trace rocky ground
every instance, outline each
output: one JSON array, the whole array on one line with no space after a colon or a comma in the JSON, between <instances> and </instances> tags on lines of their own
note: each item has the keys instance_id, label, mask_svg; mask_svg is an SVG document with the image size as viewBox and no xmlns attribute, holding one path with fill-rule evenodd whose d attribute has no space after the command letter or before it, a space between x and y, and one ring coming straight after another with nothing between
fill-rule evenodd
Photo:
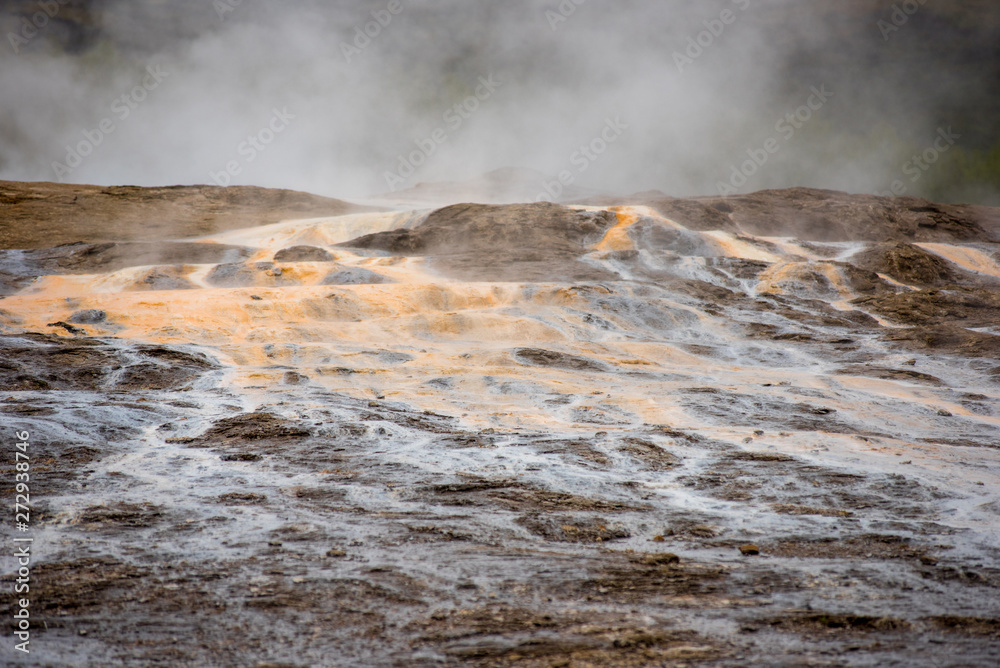
<instances>
[{"instance_id":1,"label":"rocky ground","mask_svg":"<svg viewBox=\"0 0 1000 668\"><path fill-rule=\"evenodd\" d=\"M5 498L15 498L14 432L30 432L32 523L31 544L31 655L0 649L12 665L330 666L994 666L1000 652L1000 210L798 189L724 198L674 199L656 194L581 204L457 205L419 211L365 211L335 200L257 189L116 189L1 183L0 418L6 451L0 473ZM0 614L11 620L16 563L5 555Z\"/></svg>"},{"instance_id":2,"label":"rocky ground","mask_svg":"<svg viewBox=\"0 0 1000 668\"><path fill-rule=\"evenodd\" d=\"M203 236L227 230L265 224L288 218L303 218L338 215L373 210L369 208L301 192L242 186L224 188L212 186L180 186L156 188L139 188L131 186L108 187L57 183L29 183L5 181L0 186L0 204L3 208L0 230L0 247L7 249L42 249L60 245L85 242L155 242L178 238ZM155 258L164 264L182 261L176 258ZM152 264L151 258L139 258L131 261Z\"/></svg>"}]
</instances>

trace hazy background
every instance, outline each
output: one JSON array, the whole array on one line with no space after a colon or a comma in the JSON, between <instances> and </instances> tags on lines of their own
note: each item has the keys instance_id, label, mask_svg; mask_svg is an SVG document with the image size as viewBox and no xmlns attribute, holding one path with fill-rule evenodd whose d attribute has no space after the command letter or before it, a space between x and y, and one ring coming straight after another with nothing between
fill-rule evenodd
<instances>
[{"instance_id":1,"label":"hazy background","mask_svg":"<svg viewBox=\"0 0 1000 668\"><path fill-rule=\"evenodd\" d=\"M506 166L573 175L574 185L622 194L658 188L669 195L716 194L738 166L773 137L779 149L738 190L804 185L866 193L884 192L898 179L907 193L946 201L1000 204L1000 4L989 0L884 2L872 0L571 1L401 0L402 11L349 62L342 50L388 1L179 0L51 1L59 12L35 33L22 33L22 20L44 9L45 2L4 2L0 11L0 179L148 185L207 183L232 160L243 170L231 183L293 188L337 197L358 198L389 190L384 174L440 127L448 138L400 188L424 181L463 180ZM456 128L449 127L444 113L474 93L479 78L491 75L503 84ZM53 165L109 118L115 127L74 170L60 179ZM276 107L295 117L251 163L239 144L267 126ZM573 153L599 136L607 120L619 118L627 127L583 173ZM681 72L675 59L726 8L736 18L691 62ZM788 138L775 125L823 86L834 95ZM169 74L124 120L115 101L141 83L149 65ZM960 137L925 171L907 163L949 128ZM894 15L907 21L885 37ZM576 10L553 26L561 6Z\"/></svg>"}]
</instances>

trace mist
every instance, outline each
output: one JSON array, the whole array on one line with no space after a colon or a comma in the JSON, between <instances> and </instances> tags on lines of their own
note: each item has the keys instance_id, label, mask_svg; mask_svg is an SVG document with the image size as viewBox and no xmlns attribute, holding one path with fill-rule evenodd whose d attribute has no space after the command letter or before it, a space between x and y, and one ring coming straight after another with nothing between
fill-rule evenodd
<instances>
[{"instance_id":1,"label":"mist","mask_svg":"<svg viewBox=\"0 0 1000 668\"><path fill-rule=\"evenodd\" d=\"M464 181L507 166L520 169L519 178L538 181L538 199L561 199L575 192L626 194L656 189L673 196L713 195L798 186L1000 204L1000 140L997 133L1000 12L986 2L729 0L678 2L573 0L306 2L216 0L212 2L77 2L15 3L4 10L0 76L0 179L119 185L217 184L279 187L360 200L436 181Z\"/></svg>"}]
</instances>

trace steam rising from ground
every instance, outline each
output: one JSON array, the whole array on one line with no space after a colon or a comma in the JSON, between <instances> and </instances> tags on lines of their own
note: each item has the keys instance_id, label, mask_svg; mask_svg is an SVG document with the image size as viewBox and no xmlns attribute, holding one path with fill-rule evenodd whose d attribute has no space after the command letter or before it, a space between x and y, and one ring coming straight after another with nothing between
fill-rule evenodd
<instances>
[{"instance_id":1,"label":"steam rising from ground","mask_svg":"<svg viewBox=\"0 0 1000 668\"><path fill-rule=\"evenodd\" d=\"M264 0L153 3L119 2L67 3L29 39L18 39L24 25L6 15L0 84L0 179L151 185L210 182L288 187L342 197L359 197L436 180L458 180L510 165L566 177L561 185L624 193L656 188L673 195L718 194L721 183L740 191L801 185L868 193L889 191L896 180L909 195L987 202L998 197L983 174L996 150L996 75L997 10L987 3L961 2L942 8L912 0L894 22L892 3L871 0L831 3L773 0L682 2L554 0L480 1L271 2ZM940 127L959 136L925 168L911 158L933 148ZM538 175L538 194L558 199L562 189ZM623 130L612 140L601 136L609 121ZM744 180L732 172L755 156L765 164L748 164ZM779 128L779 121L799 111L799 118ZM14 3L29 15L34 3Z\"/></svg>"}]
</instances>

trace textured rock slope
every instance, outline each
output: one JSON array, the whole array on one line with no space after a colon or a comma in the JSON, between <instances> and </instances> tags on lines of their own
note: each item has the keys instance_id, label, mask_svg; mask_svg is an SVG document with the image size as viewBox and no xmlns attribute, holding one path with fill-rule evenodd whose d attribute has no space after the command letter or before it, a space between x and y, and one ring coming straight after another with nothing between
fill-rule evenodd
<instances>
[{"instance_id":1,"label":"textured rock slope","mask_svg":"<svg viewBox=\"0 0 1000 668\"><path fill-rule=\"evenodd\" d=\"M59 234L0 252L6 287L0 306L0 415L4 430L31 431L36 635L27 665L216 665L303 666L995 665L1000 657L1000 270L995 210L801 190L683 201L654 195L575 206L460 204L433 210L349 213L320 201L303 221L272 202L285 196L258 191L245 219L217 225L218 199L240 193L187 194L164 220L198 236L151 244L164 230L129 223L145 203L162 203L163 190L129 190L113 203L103 191L80 189L79 210L98 206L113 222L106 228L73 227L73 215L35 207L39 227ZM23 238L17 220L4 208L6 239ZM2 192L32 199L31 186L5 184ZM12 495L13 464L7 459L0 476ZM14 560L3 558L3 580L15 578Z\"/></svg>"}]
</instances>

